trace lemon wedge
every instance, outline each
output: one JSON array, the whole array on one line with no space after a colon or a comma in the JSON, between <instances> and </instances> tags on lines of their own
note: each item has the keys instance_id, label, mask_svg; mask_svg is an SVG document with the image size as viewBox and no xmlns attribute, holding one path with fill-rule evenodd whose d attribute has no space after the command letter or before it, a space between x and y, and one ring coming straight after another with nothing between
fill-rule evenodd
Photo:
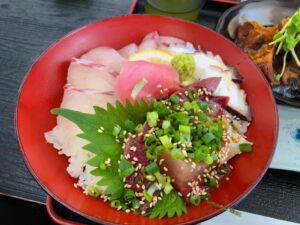
<instances>
[{"instance_id":1,"label":"lemon wedge","mask_svg":"<svg viewBox=\"0 0 300 225\"><path fill-rule=\"evenodd\" d=\"M159 63L170 63L174 56L174 55L164 51L152 49L148 50L145 50L138 53L129 57L128 61L136 61L140 60L152 62Z\"/></svg>"}]
</instances>

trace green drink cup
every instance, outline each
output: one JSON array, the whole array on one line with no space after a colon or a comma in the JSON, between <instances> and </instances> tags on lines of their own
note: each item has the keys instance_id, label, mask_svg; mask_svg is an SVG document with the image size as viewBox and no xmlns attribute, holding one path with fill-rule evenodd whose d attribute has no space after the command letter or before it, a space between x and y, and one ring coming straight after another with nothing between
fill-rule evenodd
<instances>
[{"instance_id":1,"label":"green drink cup","mask_svg":"<svg viewBox=\"0 0 300 225\"><path fill-rule=\"evenodd\" d=\"M176 17L189 20L195 21L197 18L201 8L202 8L206 1L207 0L145 0L145 9L146 13L153 14L163 15Z\"/></svg>"}]
</instances>

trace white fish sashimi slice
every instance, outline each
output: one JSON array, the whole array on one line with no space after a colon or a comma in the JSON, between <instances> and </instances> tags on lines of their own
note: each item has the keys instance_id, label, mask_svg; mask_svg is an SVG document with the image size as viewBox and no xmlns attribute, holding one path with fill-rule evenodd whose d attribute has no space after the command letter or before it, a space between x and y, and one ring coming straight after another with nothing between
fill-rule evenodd
<instances>
[{"instance_id":1,"label":"white fish sashimi slice","mask_svg":"<svg viewBox=\"0 0 300 225\"><path fill-rule=\"evenodd\" d=\"M159 40L159 44L160 48L162 46L167 46L180 44L184 44L187 43L183 40L179 38L170 36L160 36Z\"/></svg>"},{"instance_id":2,"label":"white fish sashimi slice","mask_svg":"<svg viewBox=\"0 0 300 225\"><path fill-rule=\"evenodd\" d=\"M140 52L146 50L154 49L158 49L160 42L160 37L158 33L159 32L150 32L145 36L143 40L140 44L138 48L138 52Z\"/></svg>"},{"instance_id":3,"label":"white fish sashimi slice","mask_svg":"<svg viewBox=\"0 0 300 225\"><path fill-rule=\"evenodd\" d=\"M148 34L144 37L144 38L140 45L139 44L138 52L145 50L154 49L158 49L164 51L166 51L173 54L188 53L193 53L195 50L192 44L190 43L188 44L183 40L179 38L170 36L161 36L156 32L152 32Z\"/></svg>"},{"instance_id":4,"label":"white fish sashimi slice","mask_svg":"<svg viewBox=\"0 0 300 225\"><path fill-rule=\"evenodd\" d=\"M91 50L82 56L81 59L82 59L94 62L101 65L108 67L108 71L111 72L119 73L125 60L115 49L108 47L99 47Z\"/></svg>"},{"instance_id":5,"label":"white fish sashimi slice","mask_svg":"<svg viewBox=\"0 0 300 225\"><path fill-rule=\"evenodd\" d=\"M83 89L93 89L105 92L106 91L110 91L114 90L115 82L116 78L110 73L108 71L105 67L95 64L88 63L79 59L73 59L69 67L68 73L67 82L72 85Z\"/></svg>"},{"instance_id":6,"label":"white fish sashimi slice","mask_svg":"<svg viewBox=\"0 0 300 225\"><path fill-rule=\"evenodd\" d=\"M236 127L243 126L244 126L246 130L248 125L247 121L245 125L245 121L238 120L234 119L232 115L230 113L226 112L227 123L225 121L225 125L228 138L228 145L223 147L221 150L222 153L219 153L225 155L225 157L219 157L219 160L221 164L225 163L237 155L242 153L241 152L239 146L241 144L250 144L252 145L253 143L247 140L244 135L244 130L240 130Z\"/></svg>"},{"instance_id":7,"label":"white fish sashimi slice","mask_svg":"<svg viewBox=\"0 0 300 225\"><path fill-rule=\"evenodd\" d=\"M160 44L154 39L147 39L149 40L145 40L139 45L138 52L144 51L145 50L156 49L158 48L158 44Z\"/></svg>"},{"instance_id":8,"label":"white fish sashimi slice","mask_svg":"<svg viewBox=\"0 0 300 225\"><path fill-rule=\"evenodd\" d=\"M67 169L71 176L76 177L82 174L82 166L85 165L86 161L91 158L93 154L89 152L82 149L82 147L88 143L87 141L76 136L82 132L75 124L68 120L58 115L57 120L57 125L49 132L45 133L45 137L48 142L54 145L54 147L58 149L60 154L64 154L69 157L70 166ZM115 104L116 98L114 95L110 95L106 93L103 94L102 92L83 89L80 89L69 85L65 90L64 96L62 101L61 108L66 108L87 113L94 113L93 106L97 105L98 107L106 108L107 103Z\"/></svg>"},{"instance_id":9,"label":"white fish sashimi slice","mask_svg":"<svg viewBox=\"0 0 300 225\"><path fill-rule=\"evenodd\" d=\"M162 46L158 49L165 51L166 51L174 55L182 54L183 53L188 54L192 54L196 51L192 43L187 42L183 44L172 44L168 47L166 46Z\"/></svg>"},{"instance_id":10,"label":"white fish sashimi slice","mask_svg":"<svg viewBox=\"0 0 300 225\"><path fill-rule=\"evenodd\" d=\"M246 101L246 95L244 91L240 89L239 85L232 81L233 77L232 73L223 62L219 56L215 56L211 53L207 54L202 52L193 54L195 60L196 66L195 77L198 81L206 78L215 77L223 77L218 87L212 95L219 96L226 96L230 97L228 105L231 109L240 114L248 120L251 120L250 109Z\"/></svg>"},{"instance_id":11,"label":"white fish sashimi slice","mask_svg":"<svg viewBox=\"0 0 300 225\"><path fill-rule=\"evenodd\" d=\"M118 50L119 54L123 57L127 59L131 56L137 53L138 51L138 46L134 43L130 43L132 44L129 44L122 48Z\"/></svg>"}]
</instances>

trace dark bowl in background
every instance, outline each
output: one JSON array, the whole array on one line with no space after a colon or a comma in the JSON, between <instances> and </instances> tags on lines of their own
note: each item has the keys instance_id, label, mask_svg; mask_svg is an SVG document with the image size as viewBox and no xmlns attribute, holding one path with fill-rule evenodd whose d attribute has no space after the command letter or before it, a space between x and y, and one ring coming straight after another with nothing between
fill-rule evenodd
<instances>
[{"instance_id":1,"label":"dark bowl in background","mask_svg":"<svg viewBox=\"0 0 300 225\"><path fill-rule=\"evenodd\" d=\"M265 26L269 26L281 23L281 19L291 16L297 9L300 5L300 0L249 0L249 1L242 3L227 10L220 18L215 29L216 31L232 41L234 40L236 33L238 27L244 24L244 22L248 20L252 20L256 21ZM293 106L300 107L300 101L285 97L273 92L274 96L277 101L285 103Z\"/></svg>"}]
</instances>

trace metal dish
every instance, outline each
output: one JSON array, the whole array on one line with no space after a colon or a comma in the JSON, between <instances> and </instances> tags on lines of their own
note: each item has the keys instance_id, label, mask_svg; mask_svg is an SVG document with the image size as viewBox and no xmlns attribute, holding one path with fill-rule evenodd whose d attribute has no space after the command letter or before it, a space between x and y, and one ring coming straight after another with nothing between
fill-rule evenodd
<instances>
[{"instance_id":1,"label":"metal dish","mask_svg":"<svg viewBox=\"0 0 300 225\"><path fill-rule=\"evenodd\" d=\"M287 1L283 0L254 0L252 1L248 1L241 4L233 7L227 10L220 18L218 22L215 30L229 39L233 41L235 37L236 33L238 27L244 24L245 21L250 20L255 20L263 25L268 26L280 23L283 18L290 16L294 13L299 6L300 3L299 0L291 0ZM278 102L285 103L293 106L300 107L300 101L288 98L274 92L274 96Z\"/></svg>"}]
</instances>

